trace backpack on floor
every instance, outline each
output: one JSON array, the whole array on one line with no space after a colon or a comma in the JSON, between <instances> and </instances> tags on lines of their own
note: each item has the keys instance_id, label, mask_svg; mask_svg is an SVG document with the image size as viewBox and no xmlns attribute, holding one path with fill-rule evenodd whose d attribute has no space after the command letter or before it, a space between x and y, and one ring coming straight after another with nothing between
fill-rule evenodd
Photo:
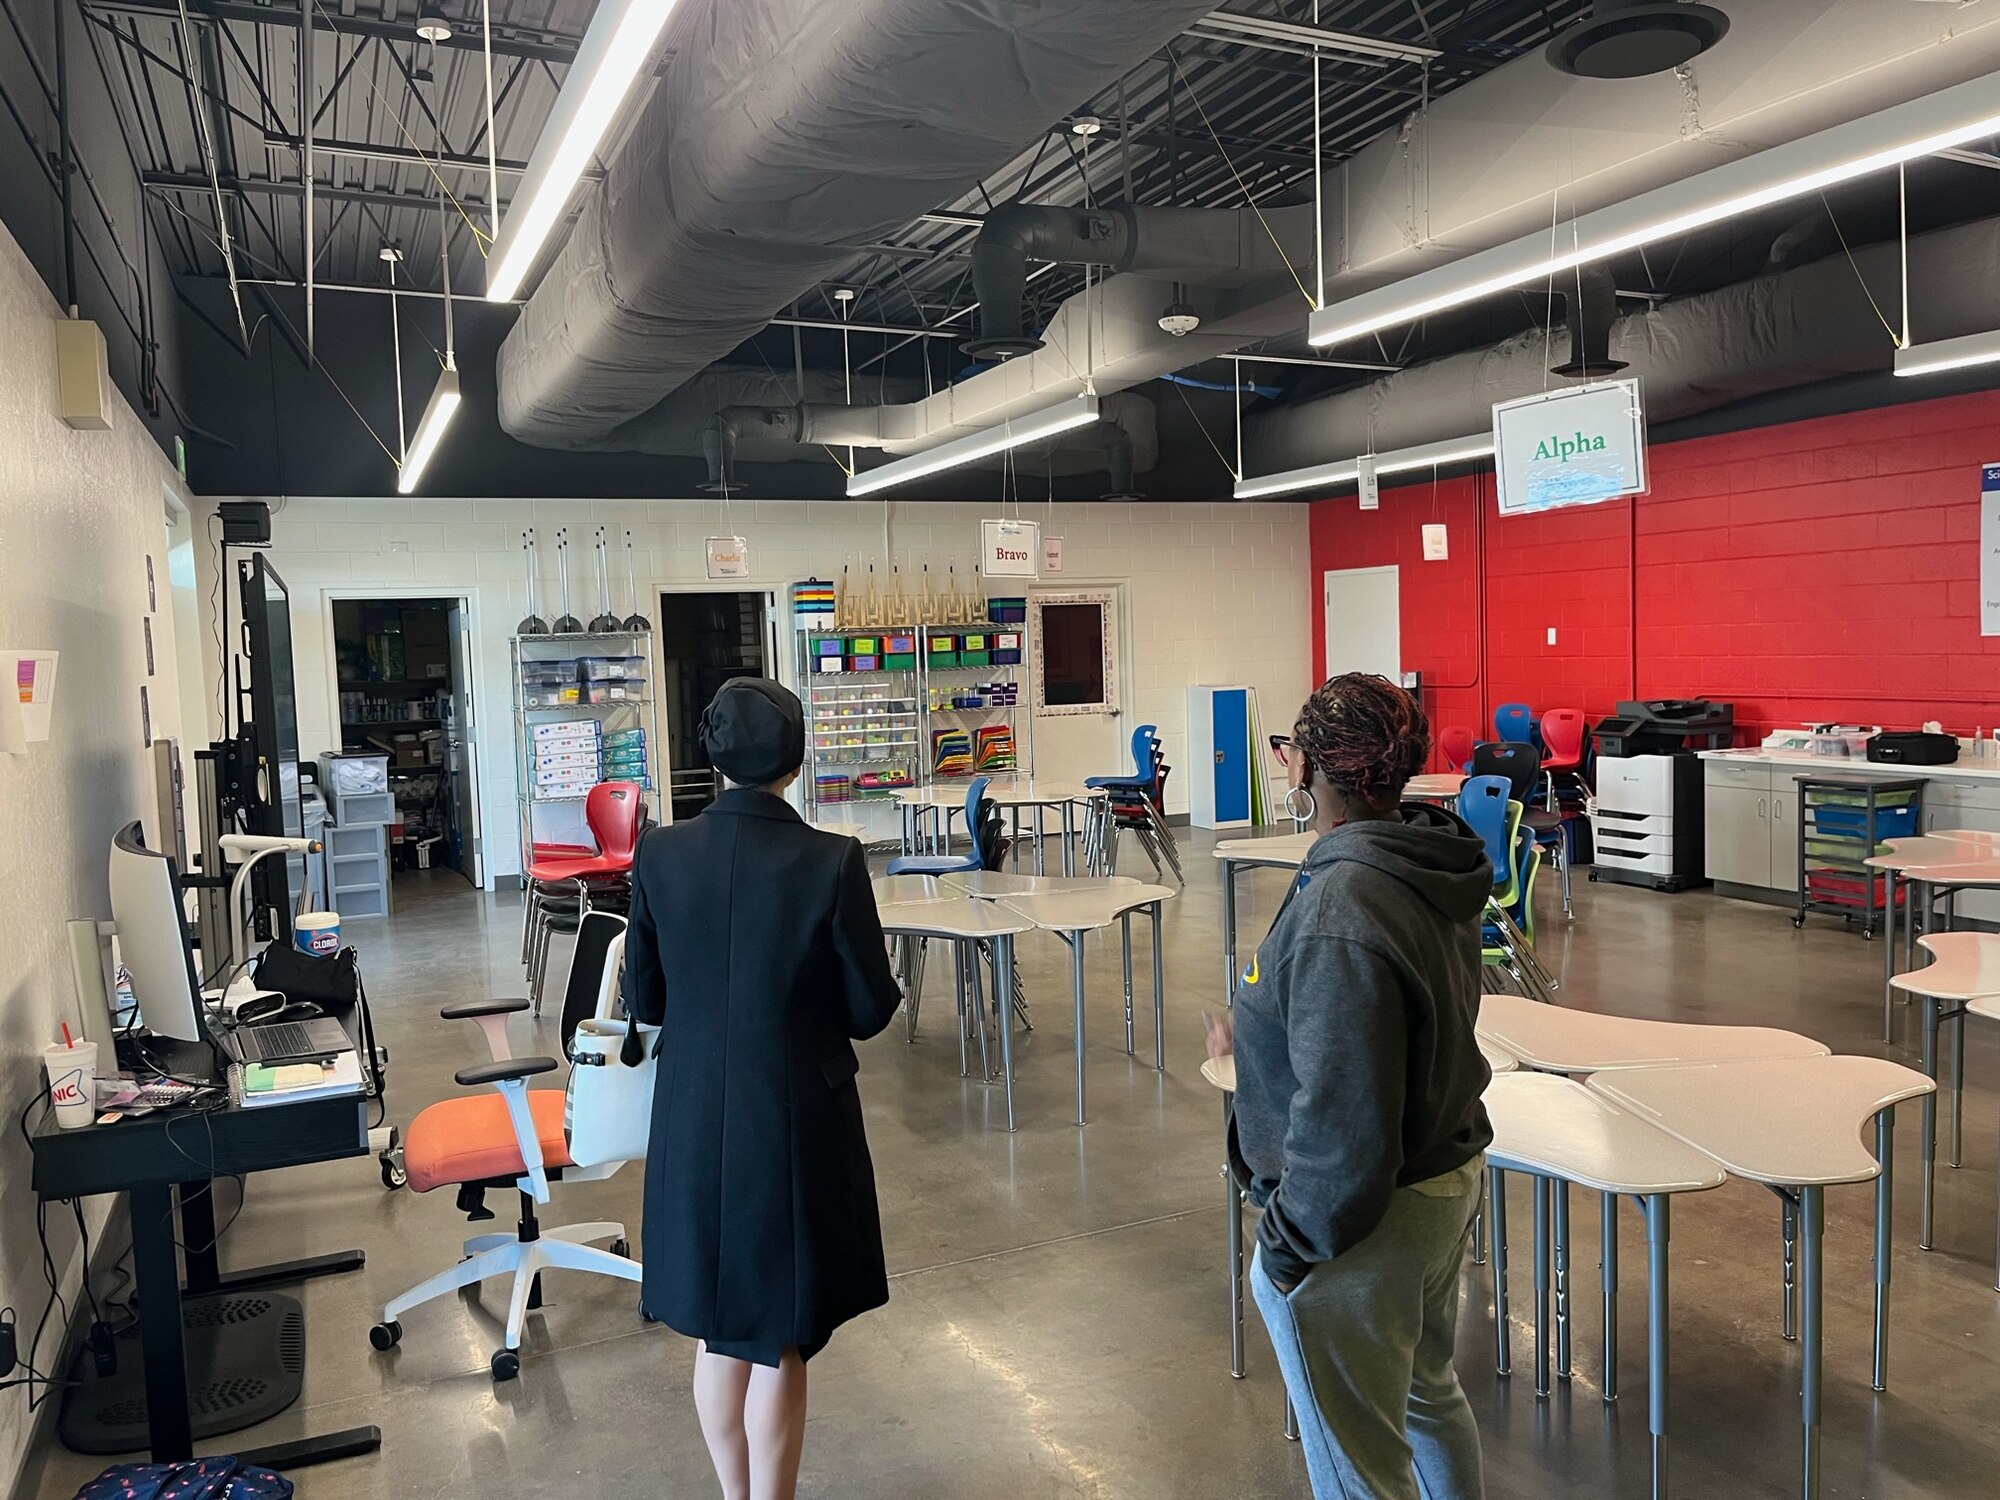
<instances>
[{"instance_id":1,"label":"backpack on floor","mask_svg":"<svg viewBox=\"0 0 2000 1500\"><path fill-rule=\"evenodd\" d=\"M295 1489L289 1480L270 1470L244 1465L232 1456L218 1456L170 1464L122 1464L111 1466L77 1493L76 1500L291 1500Z\"/></svg>"}]
</instances>

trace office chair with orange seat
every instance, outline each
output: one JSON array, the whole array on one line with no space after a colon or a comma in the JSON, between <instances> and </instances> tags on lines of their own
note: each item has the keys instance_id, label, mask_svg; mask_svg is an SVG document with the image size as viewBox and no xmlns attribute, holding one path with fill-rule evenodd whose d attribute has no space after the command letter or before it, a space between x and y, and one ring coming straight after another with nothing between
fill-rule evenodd
<instances>
[{"instance_id":1,"label":"office chair with orange seat","mask_svg":"<svg viewBox=\"0 0 2000 1500\"><path fill-rule=\"evenodd\" d=\"M541 1305L541 1273L553 1269L589 1272L636 1282L642 1277L621 1223L605 1221L543 1227L535 1208L550 1201L550 1181L601 1181L643 1153L650 1121L651 1061L629 1068L617 1056L627 1026L619 999L625 919L612 913L592 910L581 917L562 1021L563 1049L573 1062L569 1089L529 1088L528 1080L557 1070L553 1057L513 1057L506 1033L507 1017L529 1009L529 1001L517 997L444 1006L442 1018L473 1020L486 1035L491 1060L459 1070L455 1081L467 1090L492 1085L493 1092L468 1093L427 1106L409 1124L404 1149L409 1189L418 1194L446 1185L458 1187L458 1207L475 1221L494 1217L483 1202L487 1188L516 1188L521 1215L515 1233L478 1235L464 1242L464 1260L388 1302L369 1339L378 1351L393 1349L402 1339L401 1315L451 1292L502 1276L512 1278L504 1342L489 1361L494 1380L516 1376L525 1314ZM641 1027L649 1042L658 1028Z\"/></svg>"}]
</instances>

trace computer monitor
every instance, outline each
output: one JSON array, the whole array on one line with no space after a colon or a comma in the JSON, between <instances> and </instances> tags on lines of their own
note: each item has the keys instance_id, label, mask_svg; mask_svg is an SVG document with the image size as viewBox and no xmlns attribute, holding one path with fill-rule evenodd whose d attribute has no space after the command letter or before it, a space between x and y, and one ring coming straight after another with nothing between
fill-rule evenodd
<instances>
[{"instance_id":1,"label":"computer monitor","mask_svg":"<svg viewBox=\"0 0 2000 1500\"><path fill-rule=\"evenodd\" d=\"M193 947L186 927L180 875L171 856L146 848L141 822L133 821L115 834L109 860L110 896L120 959L129 973L142 1020L151 1033L190 1042L206 1041Z\"/></svg>"}]
</instances>

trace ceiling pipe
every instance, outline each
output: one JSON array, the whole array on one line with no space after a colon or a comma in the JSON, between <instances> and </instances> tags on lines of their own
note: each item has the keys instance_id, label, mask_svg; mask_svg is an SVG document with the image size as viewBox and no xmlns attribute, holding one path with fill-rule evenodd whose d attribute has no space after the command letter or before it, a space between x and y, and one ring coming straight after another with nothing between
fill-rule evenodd
<instances>
[{"instance_id":1,"label":"ceiling pipe","mask_svg":"<svg viewBox=\"0 0 2000 1500\"><path fill-rule=\"evenodd\" d=\"M1579 269L1575 286L1565 294L1565 319L1569 342L1568 359L1550 368L1550 373L1571 379L1586 380L1607 377L1626 368L1625 362L1611 359L1609 347L1613 323L1617 316L1617 296L1610 270L1601 264L1593 264Z\"/></svg>"}]
</instances>

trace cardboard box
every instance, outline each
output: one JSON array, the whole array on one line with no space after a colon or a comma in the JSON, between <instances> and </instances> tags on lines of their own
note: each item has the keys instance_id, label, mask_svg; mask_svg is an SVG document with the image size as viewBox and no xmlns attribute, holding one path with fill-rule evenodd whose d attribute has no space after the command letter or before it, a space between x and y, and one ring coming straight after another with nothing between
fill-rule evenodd
<instances>
[{"instance_id":1,"label":"cardboard box","mask_svg":"<svg viewBox=\"0 0 2000 1500\"><path fill-rule=\"evenodd\" d=\"M424 744L416 734L403 733L388 737L376 735L369 737L368 743L388 755L390 767L400 769L421 769L426 765Z\"/></svg>"}]
</instances>

